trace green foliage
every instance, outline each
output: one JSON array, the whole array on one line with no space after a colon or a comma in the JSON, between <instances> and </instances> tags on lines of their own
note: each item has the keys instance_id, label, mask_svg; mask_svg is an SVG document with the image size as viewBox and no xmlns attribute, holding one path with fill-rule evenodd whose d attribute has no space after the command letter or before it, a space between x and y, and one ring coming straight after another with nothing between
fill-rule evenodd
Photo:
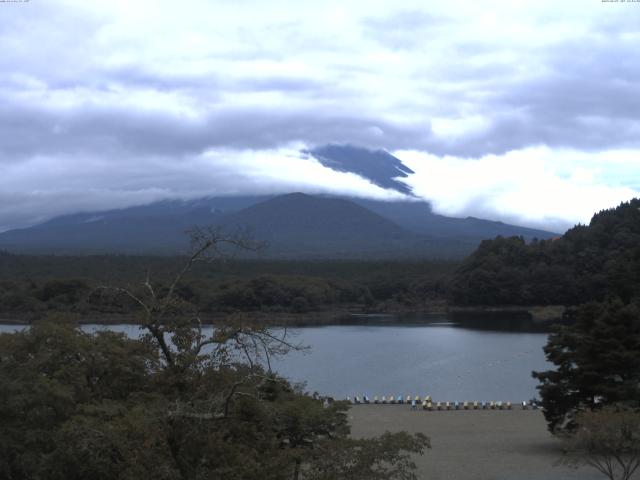
<instances>
[{"instance_id":1,"label":"green foliage","mask_svg":"<svg viewBox=\"0 0 640 480\"><path fill-rule=\"evenodd\" d=\"M69 280L49 280L39 287L35 292L35 297L39 300L45 302L53 300L57 300L65 304L73 304L79 302L81 298L87 294L89 290L89 286L84 281L75 279Z\"/></svg>"},{"instance_id":2,"label":"green foliage","mask_svg":"<svg viewBox=\"0 0 640 480\"><path fill-rule=\"evenodd\" d=\"M579 225L569 230L562 238L526 243L521 237L503 238L483 241L476 251L466 259L457 271L451 284L450 299L458 305L529 305L552 304L575 305L595 300L600 302L609 296L617 296L627 302L636 297L640 297L640 199L635 199L614 209L600 212L593 217L588 227Z\"/></svg>"},{"instance_id":3,"label":"green foliage","mask_svg":"<svg viewBox=\"0 0 640 480\"><path fill-rule=\"evenodd\" d=\"M371 479L371 472L385 472L385 478L414 478L408 452L421 453L427 444L424 437L397 434L366 441L348 439L347 404L336 402L328 406L292 387L284 380L256 366L232 363L217 351L172 366L160 361L158 351L150 340L132 340L109 331L90 335L67 323L58 321L54 323L38 323L23 332L0 335L0 459L0 477L17 480L30 479L190 479L210 478L241 479L290 479L302 471L305 479L336 478ZM339 476L327 477L327 466L339 459L331 468Z\"/></svg>"},{"instance_id":4,"label":"green foliage","mask_svg":"<svg viewBox=\"0 0 640 480\"><path fill-rule=\"evenodd\" d=\"M640 305L636 303L624 305L619 299L602 304L596 303L585 304L577 311L575 324L558 328L550 337L544 349L547 359L556 366L555 370L532 373L542 383L539 387L545 417L551 431L570 430L576 427L575 416L582 411L596 409L608 404L625 404L640 408Z\"/></svg>"},{"instance_id":5,"label":"green foliage","mask_svg":"<svg viewBox=\"0 0 640 480\"><path fill-rule=\"evenodd\" d=\"M276 311L289 310L300 313L342 303L357 303L365 292L365 288L355 285L350 285L343 282L310 277L262 275L251 279L222 282L212 291L210 300L205 308L211 311L218 309L253 311Z\"/></svg>"},{"instance_id":6,"label":"green foliage","mask_svg":"<svg viewBox=\"0 0 640 480\"><path fill-rule=\"evenodd\" d=\"M92 337L66 324L57 322L36 324L29 331L0 335L0 408L0 446L2 470L11 474L5 478L53 478L44 473L52 469L51 462L56 462L56 452L66 444L63 432L85 407L95 411L97 406L119 404L121 409L125 409L135 391L142 395L150 388L149 375L157 364L157 356L143 342L134 342L112 332L101 332Z\"/></svg>"},{"instance_id":7,"label":"green foliage","mask_svg":"<svg viewBox=\"0 0 640 480\"><path fill-rule=\"evenodd\" d=\"M444 301L450 275L456 264L448 262L412 261L305 261L228 260L224 262L194 265L188 279L184 279L176 287L176 295L208 314L255 311L303 313L333 309L347 309L368 310L378 308L424 308L430 301ZM139 279L149 272L155 279L166 278L184 261L184 257L98 256L76 257L36 256L0 254L0 313L14 318L39 316L44 311L81 315L90 321L92 314L102 320L107 315L129 315L137 309L136 303L125 297L111 295L99 287L107 285L140 285Z\"/></svg>"}]
</instances>

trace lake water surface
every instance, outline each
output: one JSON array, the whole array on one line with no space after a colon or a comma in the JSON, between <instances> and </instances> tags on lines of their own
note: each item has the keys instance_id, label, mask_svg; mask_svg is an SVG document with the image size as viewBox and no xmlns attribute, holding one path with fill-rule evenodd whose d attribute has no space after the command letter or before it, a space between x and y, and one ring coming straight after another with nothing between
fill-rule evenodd
<instances>
[{"instance_id":1,"label":"lake water surface","mask_svg":"<svg viewBox=\"0 0 640 480\"><path fill-rule=\"evenodd\" d=\"M547 339L547 334L471 329L447 322L444 318L439 321L432 320L428 323L400 325L374 325L305 327L287 330L294 341L311 347L308 352L293 352L272 362L273 369L294 382L306 381L308 390L340 398L357 395L431 395L435 400L452 401L528 400L536 395L536 382L531 376L531 370L546 370L552 366L545 361L542 349ZM82 327L90 331L106 328L124 332L133 337L139 334L138 326L131 325L117 325L113 326L87 325ZM0 332L9 332L22 327L11 325L0 325Z\"/></svg>"}]
</instances>

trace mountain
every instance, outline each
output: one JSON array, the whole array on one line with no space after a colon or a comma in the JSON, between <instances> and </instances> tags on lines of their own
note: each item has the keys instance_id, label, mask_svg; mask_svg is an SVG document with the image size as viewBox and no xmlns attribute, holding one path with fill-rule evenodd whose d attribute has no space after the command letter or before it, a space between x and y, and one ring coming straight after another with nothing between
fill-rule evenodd
<instances>
[{"instance_id":1,"label":"mountain","mask_svg":"<svg viewBox=\"0 0 640 480\"><path fill-rule=\"evenodd\" d=\"M58 217L33 227L0 233L0 250L37 253L105 253L172 254L184 251L188 242L185 232L194 225L216 225L229 229L248 228L254 232L256 239L267 241L270 245L266 255L285 257L349 257L373 256L394 257L418 256L425 257L461 257L473 251L482 240L499 236L522 236L525 240L550 238L557 234L472 217L452 218L433 213L430 204L413 196L410 188L402 180L414 172L385 150L371 150L350 145L336 145L330 144L301 152L333 170L354 173L381 187L403 193L406 201L389 202L366 199L311 196L300 193L277 196L210 197L186 201L162 201L148 205L100 212L88 212Z\"/></svg>"},{"instance_id":2,"label":"mountain","mask_svg":"<svg viewBox=\"0 0 640 480\"><path fill-rule=\"evenodd\" d=\"M415 247L419 242L419 237L385 218L351 201L339 198L317 197L299 193L294 193L276 197L239 211L224 218L222 223L231 230L248 226L255 237L266 241L269 245L268 252L273 255L325 257L329 254L338 257L366 254L394 255L405 256L400 250Z\"/></svg>"},{"instance_id":3,"label":"mountain","mask_svg":"<svg viewBox=\"0 0 640 480\"><path fill-rule=\"evenodd\" d=\"M412 195L411 189L406 184L396 179L406 178L414 172L403 164L401 160L383 150L371 150L350 145L335 145L331 144L302 152L312 156L324 166L336 171L354 173L385 189L392 189L408 195Z\"/></svg>"},{"instance_id":4,"label":"mountain","mask_svg":"<svg viewBox=\"0 0 640 480\"><path fill-rule=\"evenodd\" d=\"M217 225L229 230L249 228L256 239L265 241L270 245L263 255L278 257L311 258L404 257L461 257L471 252L482 239L502 235L521 235L527 238L549 238L555 234L478 219L454 219L433 214L428 204L423 202L390 202L317 196L296 193L272 197L214 197L188 201L164 201L145 206L102 212L90 212L59 217L33 227L0 233L0 248L11 251L35 253L94 253L173 254L185 251L188 242L185 232L194 225Z\"/></svg>"},{"instance_id":5,"label":"mountain","mask_svg":"<svg viewBox=\"0 0 640 480\"><path fill-rule=\"evenodd\" d=\"M219 224L225 216L268 198L253 196L251 197L226 197L206 198L188 201L162 201L143 206L99 212L90 212L61 216L32 227L8 231L0 234L0 248L12 251L36 253L133 253L172 254L186 249L186 231L195 225Z\"/></svg>"}]
</instances>

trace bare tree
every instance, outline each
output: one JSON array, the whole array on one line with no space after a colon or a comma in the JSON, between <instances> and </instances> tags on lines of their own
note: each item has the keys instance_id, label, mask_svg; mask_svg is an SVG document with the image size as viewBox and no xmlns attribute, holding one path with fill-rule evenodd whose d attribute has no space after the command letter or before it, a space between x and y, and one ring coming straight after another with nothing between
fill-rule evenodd
<instances>
[{"instance_id":1,"label":"bare tree","mask_svg":"<svg viewBox=\"0 0 640 480\"><path fill-rule=\"evenodd\" d=\"M189 253L168 286L161 288L154 287L148 271L144 281L136 287L101 287L127 297L139 307L142 315L140 324L160 350L163 362L168 368L185 369L198 364L207 349L207 359L216 358L223 362L240 354L252 367L257 360L264 359L271 371L270 357L302 348L289 341L287 329L277 333L263 325L259 325L244 315L230 316L213 327L210 336L203 333L202 320L196 307L182 298L177 292L180 284L192 268L198 263L222 262L239 252L257 252L265 245L255 241L245 232L229 234L216 227L197 226L188 232L191 239Z\"/></svg>"},{"instance_id":2,"label":"bare tree","mask_svg":"<svg viewBox=\"0 0 640 480\"><path fill-rule=\"evenodd\" d=\"M576 466L582 464L590 466L596 469L611 480L629 480L640 465L640 412L614 405L605 407L600 410L586 411L578 415L576 420L579 427L573 434L569 434L565 437L566 451L565 463Z\"/></svg>"},{"instance_id":3,"label":"bare tree","mask_svg":"<svg viewBox=\"0 0 640 480\"><path fill-rule=\"evenodd\" d=\"M179 292L181 283L196 264L203 263L223 262L239 252L257 252L265 245L255 241L245 232L229 234L218 228L198 226L189 231L191 243L188 255L170 282L163 286L151 281L149 271L141 284L131 287L102 287L102 291L110 291L128 298L138 306L141 312L140 325L147 332L146 337L158 348L164 368L181 375L190 372L194 373L210 367L218 368L242 361L249 366L250 373L240 376L241 380L224 387L211 389L204 398L178 398L168 413L170 418L188 418L196 420L218 420L228 418L233 398L251 396L263 386L270 382L282 382L279 378L271 373L271 357L285 354L292 350L302 350L306 348L292 341L286 328L276 331L241 314L230 315L213 325L209 334L204 334L202 321L196 306L183 299ZM266 374L261 362L266 362Z\"/></svg>"}]
</instances>

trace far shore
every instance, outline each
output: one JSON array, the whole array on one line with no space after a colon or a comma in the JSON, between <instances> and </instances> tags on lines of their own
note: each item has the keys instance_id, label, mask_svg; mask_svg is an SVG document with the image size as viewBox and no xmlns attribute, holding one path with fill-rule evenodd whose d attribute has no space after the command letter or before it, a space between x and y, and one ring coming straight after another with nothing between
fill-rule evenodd
<instances>
[{"instance_id":1,"label":"far shore","mask_svg":"<svg viewBox=\"0 0 640 480\"><path fill-rule=\"evenodd\" d=\"M438 306L434 308L416 309L392 309L366 312L356 308L340 308L300 313L255 311L243 312L218 312L201 315L202 323L208 325L217 323L232 315L238 315L260 324L275 327L291 327L343 325L380 325L429 323L430 318L446 317L453 323L461 322L466 325L480 324L488 320L507 320L530 321L533 326L543 326L562 320L563 306L498 306L494 307L478 306L470 307ZM33 312L25 314L0 313L0 324L8 324L27 325L44 319L51 315L69 319L80 324L95 324L110 325L139 323L139 316L131 313L93 313L83 314L72 312Z\"/></svg>"},{"instance_id":2,"label":"far shore","mask_svg":"<svg viewBox=\"0 0 640 480\"><path fill-rule=\"evenodd\" d=\"M414 460L418 467L418 478L428 480L595 480L604 478L594 470L584 467L575 469L559 463L563 457L561 443L548 432L542 411L524 409L502 410L412 411L408 405L353 405L348 412L353 437L365 438L381 434L386 431L395 432L404 430L413 433L421 432L431 438L432 449L426 451L423 456L415 456ZM640 479L640 473L633 478Z\"/></svg>"}]
</instances>

